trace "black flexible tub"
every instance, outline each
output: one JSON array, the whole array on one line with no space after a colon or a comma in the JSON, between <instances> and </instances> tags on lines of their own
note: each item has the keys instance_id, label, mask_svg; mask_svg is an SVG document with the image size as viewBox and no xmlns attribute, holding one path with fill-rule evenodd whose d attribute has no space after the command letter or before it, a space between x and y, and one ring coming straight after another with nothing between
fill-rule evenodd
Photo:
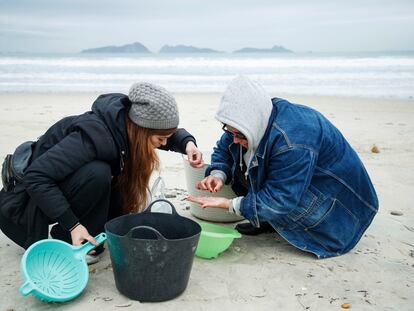
<instances>
[{"instance_id":1,"label":"black flexible tub","mask_svg":"<svg viewBox=\"0 0 414 311\"><path fill-rule=\"evenodd\" d=\"M152 302L169 300L181 294L187 286L198 241L200 236L201 228L197 222L179 215L172 204L166 200L156 200L143 213L120 216L106 223L105 227L116 286L121 293L131 299L135 300ZM152 212L151 208L157 204L164 204L167 202L171 207L171 214Z\"/></svg>"}]
</instances>

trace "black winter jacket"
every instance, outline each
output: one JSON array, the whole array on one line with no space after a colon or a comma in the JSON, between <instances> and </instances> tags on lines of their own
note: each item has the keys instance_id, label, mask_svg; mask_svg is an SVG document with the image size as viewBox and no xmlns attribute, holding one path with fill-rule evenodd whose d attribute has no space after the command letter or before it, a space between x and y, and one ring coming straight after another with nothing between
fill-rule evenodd
<instances>
[{"instance_id":1,"label":"black winter jacket","mask_svg":"<svg viewBox=\"0 0 414 311\"><path fill-rule=\"evenodd\" d=\"M78 220L65 197L59 188L58 183L87 163L96 160L107 162L111 167L112 175L116 176L122 171L124 161L128 154L128 143L125 119L131 103L126 95L120 94L106 94L98 97L92 106L92 110L81 115L66 117L55 124L35 143L31 163L26 170L23 182L32 202L29 208L39 208L46 217L42 217L44 223L47 219L57 222L67 229L71 228ZM195 142L195 138L183 129L178 129L176 133L169 138L166 145L162 149L185 153L185 146L190 141ZM38 219L27 219L28 222L40 221L40 217L32 216ZM42 233L36 234L35 240L44 235L44 227ZM39 215L39 212L33 212L29 215ZM29 227L39 227L35 224L29 225Z\"/></svg>"}]
</instances>

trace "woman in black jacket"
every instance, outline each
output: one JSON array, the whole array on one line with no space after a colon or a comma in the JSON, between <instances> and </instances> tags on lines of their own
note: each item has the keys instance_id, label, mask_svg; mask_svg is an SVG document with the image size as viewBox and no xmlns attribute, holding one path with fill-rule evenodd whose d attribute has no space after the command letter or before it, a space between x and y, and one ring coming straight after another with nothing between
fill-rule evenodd
<instances>
[{"instance_id":1,"label":"woman in black jacket","mask_svg":"<svg viewBox=\"0 0 414 311\"><path fill-rule=\"evenodd\" d=\"M92 106L92 110L81 115L64 118L52 126L32 147L33 152L30 163L25 172L23 181L24 191L19 193L0 191L0 227L7 236L21 246L27 248L35 242L48 237L48 225L54 224L51 230L51 236L79 246L85 240L97 244L93 237L103 231L105 222L109 219L127 213L139 213L146 207L148 183L153 170L158 168L159 164L155 148L170 150L187 154L191 164L195 167L203 165L202 155L196 146L195 138L183 129L177 129L179 121L177 105L173 96L163 88L149 83L137 83L132 86L128 96L121 94L107 94L99 96Z\"/></svg>"}]
</instances>

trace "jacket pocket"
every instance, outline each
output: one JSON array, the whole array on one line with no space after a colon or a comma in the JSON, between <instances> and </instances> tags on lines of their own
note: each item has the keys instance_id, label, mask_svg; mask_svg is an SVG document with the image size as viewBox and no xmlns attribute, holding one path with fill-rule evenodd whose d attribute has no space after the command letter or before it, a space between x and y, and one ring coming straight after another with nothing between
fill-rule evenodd
<instances>
[{"instance_id":1,"label":"jacket pocket","mask_svg":"<svg viewBox=\"0 0 414 311\"><path fill-rule=\"evenodd\" d=\"M297 207L289 213L289 218L295 222L302 218L307 218L305 217L321 204L326 198L323 193L322 193L314 186L310 185L307 190L303 194Z\"/></svg>"},{"instance_id":2,"label":"jacket pocket","mask_svg":"<svg viewBox=\"0 0 414 311\"><path fill-rule=\"evenodd\" d=\"M22 220L22 216L26 208L26 206L29 201L29 196L26 191L22 191L16 192L14 191L10 192L6 192L3 188L0 192L0 212L2 215L16 224L21 224Z\"/></svg>"},{"instance_id":3,"label":"jacket pocket","mask_svg":"<svg viewBox=\"0 0 414 311\"><path fill-rule=\"evenodd\" d=\"M318 243L328 251L337 253L341 253L345 249L346 249L353 240L359 226L359 221L357 217L337 199L335 198L326 213L314 224L303 229Z\"/></svg>"}]
</instances>

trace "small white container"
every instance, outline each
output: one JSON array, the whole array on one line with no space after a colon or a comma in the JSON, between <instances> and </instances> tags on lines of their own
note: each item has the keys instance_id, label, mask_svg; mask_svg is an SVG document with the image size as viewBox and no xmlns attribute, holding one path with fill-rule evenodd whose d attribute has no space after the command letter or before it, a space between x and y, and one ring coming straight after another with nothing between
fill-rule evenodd
<instances>
[{"instance_id":1,"label":"small white container","mask_svg":"<svg viewBox=\"0 0 414 311\"><path fill-rule=\"evenodd\" d=\"M192 196L224 197L230 199L236 197L236 195L233 191L229 185L224 185L220 191L216 193L211 193L208 191L202 191L195 188L196 184L204 178L205 171L209 164L205 164L202 168L193 168L189 163L186 157L183 157L187 188L188 193ZM190 210L191 214L198 218L205 220L216 222L234 222L243 220L244 218L236 214L229 213L227 209L219 208L202 208L201 205L195 203L189 202L190 206ZM205 159L210 159L206 155L206 153L203 153Z\"/></svg>"}]
</instances>

